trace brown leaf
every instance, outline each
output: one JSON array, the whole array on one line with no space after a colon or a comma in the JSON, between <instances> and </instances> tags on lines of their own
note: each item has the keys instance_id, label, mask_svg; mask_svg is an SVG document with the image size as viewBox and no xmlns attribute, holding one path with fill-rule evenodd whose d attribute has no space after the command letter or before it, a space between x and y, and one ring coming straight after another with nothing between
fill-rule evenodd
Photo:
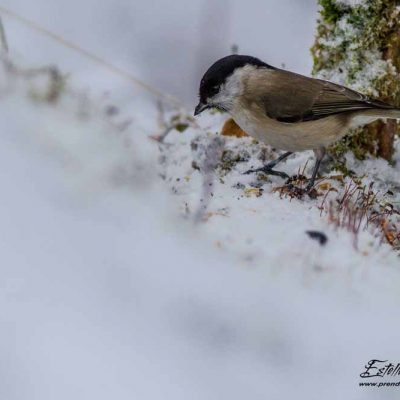
<instances>
[{"instance_id":1,"label":"brown leaf","mask_svg":"<svg viewBox=\"0 0 400 400\"><path fill-rule=\"evenodd\" d=\"M244 137L249 135L241 129L231 117L230 119L229 119L225 122L221 131L221 134L225 136Z\"/></svg>"}]
</instances>

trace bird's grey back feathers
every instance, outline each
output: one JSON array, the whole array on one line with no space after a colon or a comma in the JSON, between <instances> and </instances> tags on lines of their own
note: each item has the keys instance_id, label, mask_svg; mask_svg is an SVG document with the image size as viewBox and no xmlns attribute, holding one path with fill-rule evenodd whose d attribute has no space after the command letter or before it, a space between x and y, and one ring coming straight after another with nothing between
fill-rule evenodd
<instances>
[{"instance_id":1,"label":"bird's grey back feathers","mask_svg":"<svg viewBox=\"0 0 400 400\"><path fill-rule=\"evenodd\" d=\"M362 94L337 84L317 79L310 78L290 72L278 69L272 70L259 69L249 76L246 84L248 88L247 92L253 94L253 98L260 98L260 104L269 118L282 122L291 123L316 120L337 114L371 109L396 110L393 106L377 100L373 100Z\"/></svg>"}]
</instances>

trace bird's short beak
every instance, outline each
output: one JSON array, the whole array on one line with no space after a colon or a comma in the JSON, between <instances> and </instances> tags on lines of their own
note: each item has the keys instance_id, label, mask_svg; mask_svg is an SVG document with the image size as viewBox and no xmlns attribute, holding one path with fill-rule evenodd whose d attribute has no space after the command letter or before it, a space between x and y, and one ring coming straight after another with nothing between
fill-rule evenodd
<instances>
[{"instance_id":1,"label":"bird's short beak","mask_svg":"<svg viewBox=\"0 0 400 400\"><path fill-rule=\"evenodd\" d=\"M200 101L198 105L197 105L195 109L194 116L196 116L203 112L205 110L209 108L210 108L210 106L201 102Z\"/></svg>"}]
</instances>

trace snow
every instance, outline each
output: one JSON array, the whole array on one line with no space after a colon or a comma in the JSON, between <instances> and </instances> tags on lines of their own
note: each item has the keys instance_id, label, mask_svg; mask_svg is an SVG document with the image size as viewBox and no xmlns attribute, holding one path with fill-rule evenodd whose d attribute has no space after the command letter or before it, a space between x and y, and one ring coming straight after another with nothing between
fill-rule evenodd
<instances>
[{"instance_id":1,"label":"snow","mask_svg":"<svg viewBox=\"0 0 400 400\"><path fill-rule=\"evenodd\" d=\"M336 2L343 4L352 6L356 6L365 5L365 0L339 0Z\"/></svg>"},{"instance_id":2,"label":"snow","mask_svg":"<svg viewBox=\"0 0 400 400\"><path fill-rule=\"evenodd\" d=\"M123 107L118 115L110 117L105 111L112 103L109 98L92 98L86 93L68 85L56 105L38 100L43 96L32 97L32 88L45 91L47 81L12 77L3 71L1 78L1 151L3 194L1 213L2 285L0 293L2 399L128 399L315 398L336 399L345 393L347 398L367 398L357 384L365 362L378 355L398 360L397 323L399 275L397 254L387 245L380 245L370 230L360 234L358 250L354 246L351 233L334 229L318 211L319 201L282 198L271 190L282 183L277 177L262 183L262 197L243 194L256 177L241 175L246 168L259 166L261 154L268 158L276 153L248 139L225 138L215 135L226 116L209 114L183 133L171 131L163 145L151 140L141 127L157 132L151 103L141 105L143 119L126 126ZM398 170L375 160L364 164L352 163L371 179L397 181ZM223 149L248 155L226 172L212 169L203 152L212 152L215 162ZM311 156L305 152L289 159L281 168L292 174ZM324 248L305 234L305 230L322 230L329 238ZM210 177L213 196L207 200L203 174L191 166L193 161ZM394 398L394 388L368 393L369 398ZM199 209L203 218L195 219Z\"/></svg>"},{"instance_id":3,"label":"snow","mask_svg":"<svg viewBox=\"0 0 400 400\"><path fill-rule=\"evenodd\" d=\"M328 203L323 195L318 200L284 198L273 190L285 184L280 177L269 177L267 181L261 180L254 175L244 175L244 171L262 166L261 156L269 160L277 157L277 153L249 138L225 137L224 148L233 160L240 159L229 172L217 168L211 188L212 195L211 202L204 212L207 221L202 228L206 240L227 252L235 254L237 259L251 267L267 268L275 271L277 264L281 272L288 270L302 274L311 269L315 268L329 273L332 284L350 271L357 274L367 268L370 274L381 274L381 267L394 267L398 265L398 256L386 245L377 244L373 231L365 231L359 239L360 243L359 251L354 250L350 232L336 231L328 222L328 217L321 210L322 205ZM171 133L162 149L162 168L167 184L175 196L184 216L189 217L196 214L204 176L208 179L207 174L202 171L198 153L204 156L205 150L211 145L215 147L215 133L193 129L182 134ZM350 159L349 168L368 175L363 181L367 185L373 180L381 193L386 193L390 188L397 194L399 185L396 178L399 171L381 160L363 163ZM313 152L305 152L292 156L278 167L291 176L308 164L306 172L309 176L313 165ZM322 230L328 234L330 243L326 249L322 249L315 254L315 245L306 234L307 230ZM341 173L335 170L325 176L325 184L328 180L340 193L333 192L327 198L338 199L343 193L344 187L352 181L348 178L342 187L329 179L329 175L336 176ZM396 204L400 199L397 195L390 200ZM193 167L193 163L200 165L200 171ZM216 132L219 124L214 121ZM370 167L366 173L365 164Z\"/></svg>"},{"instance_id":4,"label":"snow","mask_svg":"<svg viewBox=\"0 0 400 400\"><path fill-rule=\"evenodd\" d=\"M396 71L391 61L383 61L380 50L374 47L370 50L366 50L363 43L359 39L362 35L362 31L353 24L350 16L344 16L338 22L333 32L326 38L322 37L318 38L318 42L324 47L323 52L329 51L333 54L342 50L340 49L347 48L346 57L337 64L334 68L323 69L317 72L317 78L329 80L344 85L373 97L379 97L379 93L374 88L373 83L387 74L396 74ZM360 50L362 53L362 64L360 64Z\"/></svg>"}]
</instances>

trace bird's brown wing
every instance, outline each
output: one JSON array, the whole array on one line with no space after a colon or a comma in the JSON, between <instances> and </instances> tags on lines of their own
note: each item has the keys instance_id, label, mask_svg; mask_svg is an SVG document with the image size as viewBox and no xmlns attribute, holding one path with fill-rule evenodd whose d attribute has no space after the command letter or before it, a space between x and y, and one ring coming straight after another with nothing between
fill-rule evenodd
<instances>
[{"instance_id":1,"label":"bird's brown wing","mask_svg":"<svg viewBox=\"0 0 400 400\"><path fill-rule=\"evenodd\" d=\"M289 123L316 120L336 114L359 110L380 108L381 109L394 109L395 107L380 101L373 100L362 94L340 85L325 81L306 77L286 71L276 70L271 73L268 81L262 89L261 102L266 114L271 118L283 122Z\"/></svg>"}]
</instances>

